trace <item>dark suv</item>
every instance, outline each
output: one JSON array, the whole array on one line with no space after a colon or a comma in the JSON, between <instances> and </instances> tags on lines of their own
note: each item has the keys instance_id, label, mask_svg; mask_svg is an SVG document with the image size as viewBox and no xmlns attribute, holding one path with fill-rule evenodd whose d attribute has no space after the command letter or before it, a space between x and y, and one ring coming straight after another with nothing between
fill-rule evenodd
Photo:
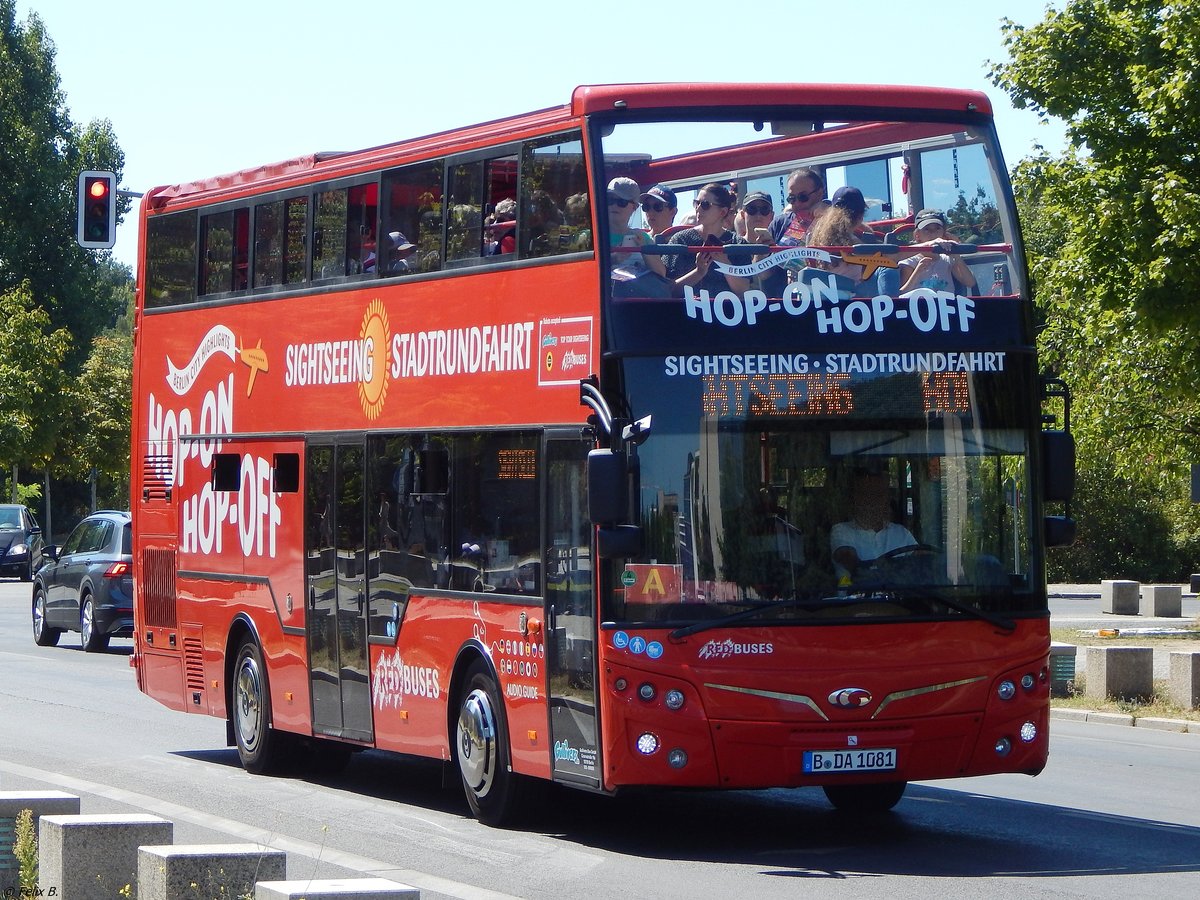
<instances>
[{"instance_id":1,"label":"dark suv","mask_svg":"<svg viewBox=\"0 0 1200 900\"><path fill-rule=\"evenodd\" d=\"M89 652L105 650L112 636L133 636L131 518L129 512L101 511L89 515L77 525L61 548L48 544L44 554L51 560L35 574L32 609L34 638L39 646L55 646L64 630L79 631L82 649Z\"/></svg>"},{"instance_id":2,"label":"dark suv","mask_svg":"<svg viewBox=\"0 0 1200 900\"><path fill-rule=\"evenodd\" d=\"M41 530L28 506L16 504L0 504L0 575L18 577L23 581L30 581L33 575L43 562L43 539Z\"/></svg>"}]
</instances>

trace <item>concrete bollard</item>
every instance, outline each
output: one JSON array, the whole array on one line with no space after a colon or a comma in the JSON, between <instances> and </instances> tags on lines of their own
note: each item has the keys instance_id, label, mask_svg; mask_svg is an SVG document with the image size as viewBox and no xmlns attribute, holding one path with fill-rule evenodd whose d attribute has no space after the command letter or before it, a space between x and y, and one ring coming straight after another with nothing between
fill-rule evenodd
<instances>
[{"instance_id":1,"label":"concrete bollard","mask_svg":"<svg viewBox=\"0 0 1200 900\"><path fill-rule=\"evenodd\" d=\"M1158 617L1182 617L1182 587L1178 585L1149 585L1142 588L1139 611L1141 616Z\"/></svg>"},{"instance_id":2,"label":"concrete bollard","mask_svg":"<svg viewBox=\"0 0 1200 900\"><path fill-rule=\"evenodd\" d=\"M286 879L286 853L257 844L213 844L209 845L151 845L138 848L138 900L194 900L199 897L208 898L252 896L257 880L274 881Z\"/></svg>"},{"instance_id":3,"label":"concrete bollard","mask_svg":"<svg viewBox=\"0 0 1200 900\"><path fill-rule=\"evenodd\" d=\"M0 897L17 896L19 887L19 864L14 856L15 826L17 816L25 809L31 810L36 835L42 816L58 814L77 814L80 808L80 797L56 791L0 791Z\"/></svg>"},{"instance_id":4,"label":"concrete bollard","mask_svg":"<svg viewBox=\"0 0 1200 900\"><path fill-rule=\"evenodd\" d=\"M421 894L418 889L382 878L357 878L353 879L336 879L257 882L254 900L419 900Z\"/></svg>"},{"instance_id":5,"label":"concrete bollard","mask_svg":"<svg viewBox=\"0 0 1200 900\"><path fill-rule=\"evenodd\" d=\"M1172 651L1169 655L1169 689L1170 699L1179 706L1191 709L1200 708L1200 652Z\"/></svg>"},{"instance_id":6,"label":"concrete bollard","mask_svg":"<svg viewBox=\"0 0 1200 900\"><path fill-rule=\"evenodd\" d=\"M1085 695L1099 699L1111 698L1148 699L1153 693L1153 647L1086 647L1086 680Z\"/></svg>"},{"instance_id":7,"label":"concrete bollard","mask_svg":"<svg viewBox=\"0 0 1200 900\"><path fill-rule=\"evenodd\" d=\"M39 888L45 897L55 896L68 900L93 897L117 897L127 885L137 897L138 847L144 844L161 844L173 841L173 823L155 816L132 814L109 814L105 815L58 815L41 817L39 834Z\"/></svg>"},{"instance_id":8,"label":"concrete bollard","mask_svg":"<svg viewBox=\"0 0 1200 900\"><path fill-rule=\"evenodd\" d=\"M1139 606L1140 582L1125 580L1103 580L1101 586L1102 611L1109 614L1134 615L1139 614Z\"/></svg>"}]
</instances>

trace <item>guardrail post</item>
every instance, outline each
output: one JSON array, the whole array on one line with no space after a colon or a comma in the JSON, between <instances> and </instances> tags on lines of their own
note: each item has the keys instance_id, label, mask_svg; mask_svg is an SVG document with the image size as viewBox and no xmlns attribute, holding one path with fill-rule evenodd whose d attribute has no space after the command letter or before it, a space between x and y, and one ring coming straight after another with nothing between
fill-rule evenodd
<instances>
[{"instance_id":1,"label":"guardrail post","mask_svg":"<svg viewBox=\"0 0 1200 900\"><path fill-rule=\"evenodd\" d=\"M1160 617L1182 617L1182 587L1178 585L1148 585L1142 588L1139 612L1141 616Z\"/></svg>"},{"instance_id":2,"label":"guardrail post","mask_svg":"<svg viewBox=\"0 0 1200 900\"><path fill-rule=\"evenodd\" d=\"M353 879L336 879L257 882L254 900L419 900L421 894L418 889L382 878L357 878Z\"/></svg>"},{"instance_id":3,"label":"guardrail post","mask_svg":"<svg viewBox=\"0 0 1200 900\"><path fill-rule=\"evenodd\" d=\"M1136 581L1124 580L1102 580L1101 587L1102 611L1109 614L1134 615L1139 614L1139 605L1140 583Z\"/></svg>"}]
</instances>

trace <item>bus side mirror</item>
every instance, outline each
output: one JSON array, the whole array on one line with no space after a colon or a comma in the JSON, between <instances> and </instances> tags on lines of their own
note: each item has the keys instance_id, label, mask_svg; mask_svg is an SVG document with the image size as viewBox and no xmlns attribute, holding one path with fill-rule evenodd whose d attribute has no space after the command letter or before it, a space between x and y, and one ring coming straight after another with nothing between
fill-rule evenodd
<instances>
[{"instance_id":1,"label":"bus side mirror","mask_svg":"<svg viewBox=\"0 0 1200 900\"><path fill-rule=\"evenodd\" d=\"M1060 430L1045 430L1041 432L1042 448L1042 458L1044 501L1049 502L1070 502L1074 491L1076 470L1074 437L1068 432Z\"/></svg>"},{"instance_id":2,"label":"bus side mirror","mask_svg":"<svg viewBox=\"0 0 1200 900\"><path fill-rule=\"evenodd\" d=\"M1045 545L1050 548L1069 546L1074 543L1076 536L1076 524L1074 519L1066 516L1046 516L1043 521Z\"/></svg>"},{"instance_id":3,"label":"bus side mirror","mask_svg":"<svg viewBox=\"0 0 1200 900\"><path fill-rule=\"evenodd\" d=\"M591 522L598 526L597 541L597 553L600 558L620 558L638 555L642 548L643 536L641 527L637 524L633 499L639 495L640 469L637 456L608 449L596 449L589 452L587 466L588 515Z\"/></svg>"}]
</instances>

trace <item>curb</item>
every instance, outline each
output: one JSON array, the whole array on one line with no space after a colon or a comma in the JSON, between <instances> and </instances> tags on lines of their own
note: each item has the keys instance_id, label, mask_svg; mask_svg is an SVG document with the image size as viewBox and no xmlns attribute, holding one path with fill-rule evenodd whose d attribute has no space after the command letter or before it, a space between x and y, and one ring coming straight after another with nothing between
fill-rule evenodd
<instances>
[{"instance_id":1,"label":"curb","mask_svg":"<svg viewBox=\"0 0 1200 900\"><path fill-rule=\"evenodd\" d=\"M1061 708L1051 707L1050 718L1064 721L1085 722L1136 727L1148 729L1181 733L1200 734L1200 721L1170 719L1151 717L1140 717L1136 719L1132 715L1070 708Z\"/></svg>"}]
</instances>

